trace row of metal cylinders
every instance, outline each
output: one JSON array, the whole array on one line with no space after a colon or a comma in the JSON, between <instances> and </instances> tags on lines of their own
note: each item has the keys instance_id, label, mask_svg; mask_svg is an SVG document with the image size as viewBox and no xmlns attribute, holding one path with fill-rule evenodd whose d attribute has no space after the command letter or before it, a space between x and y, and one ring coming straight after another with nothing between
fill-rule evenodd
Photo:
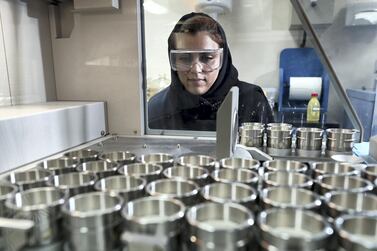
<instances>
[{"instance_id":1,"label":"row of metal cylinders","mask_svg":"<svg viewBox=\"0 0 377 251\"><path fill-rule=\"evenodd\" d=\"M111 247L126 247L130 250L146 250L158 247L162 250L179 250L183 246L191 250L255 250L256 247L271 250L276 247L280 250L317 250L331 240L335 247L342 246L347 249L347 241L333 233L343 231L343 222L347 222L352 234L361 235L352 231L361 231L369 241L354 244L374 248L376 234L370 226L375 226L377 205L371 181L376 182L376 167L372 165L356 165L327 162L314 163L310 166L303 162L279 160L264 162L262 167L258 161L242 159L228 159L220 161L222 169L211 165L208 170L203 161L203 166L178 166L138 163L118 166L118 176L109 175L98 180L100 172L92 173L86 171L59 174L50 176L48 180L55 188L36 188L19 192L13 191L6 200L5 207L14 210L9 217L17 218L21 215L26 219L29 212L34 212L29 218L47 230L28 238L30 247L48 242L38 242L38 237L44 237L51 241L54 225L59 232L59 222L63 219L64 231L57 236L65 235L66 245L72 250L107 250ZM318 234L324 238L315 245L316 249L311 249L308 237ZM34 172L36 177L48 170L37 169L25 172ZM338 225L327 220L327 216L338 217ZM180 215L179 220L171 222L171 215ZM57 218L52 220L53 224L45 224L51 215ZM123 170L135 166L134 174ZM78 190L84 186L89 179L88 190ZM284 229L291 239L280 235ZM58 217L53 213L60 209L62 216ZM4 231L5 238L12 239L8 232ZM68 192L71 197L58 197ZM178 208L174 213L168 208ZM103 192L91 192L94 188ZM363 231L355 227L361 224ZM147 195L153 196L149 198L140 198ZM311 227L318 228L311 232ZM54 209L51 214L50 205ZM68 184L72 184L71 191ZM66 192L62 194L65 186Z\"/></svg>"},{"instance_id":2,"label":"row of metal cylinders","mask_svg":"<svg viewBox=\"0 0 377 251\"><path fill-rule=\"evenodd\" d=\"M357 135L358 131L353 129L331 128L325 130L318 128L311 128L307 127L293 128L292 124L280 123L272 123L265 125L261 123L243 123L239 129L240 140L240 144L250 147L265 147L275 149L292 149L292 143L295 138L295 148L300 150L311 151L320 151L325 150L333 152L351 152L354 143L357 139ZM325 149L323 149L324 141L325 139Z\"/></svg>"}]
</instances>

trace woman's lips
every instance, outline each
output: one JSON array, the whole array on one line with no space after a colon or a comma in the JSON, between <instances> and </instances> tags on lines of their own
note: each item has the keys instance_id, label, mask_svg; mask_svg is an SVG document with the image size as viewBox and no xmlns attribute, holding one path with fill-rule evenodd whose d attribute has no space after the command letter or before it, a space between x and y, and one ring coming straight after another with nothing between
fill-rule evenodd
<instances>
[{"instance_id":1,"label":"woman's lips","mask_svg":"<svg viewBox=\"0 0 377 251\"><path fill-rule=\"evenodd\" d=\"M205 80L203 79L188 79L188 82L192 84L198 85L202 85L206 84Z\"/></svg>"}]
</instances>

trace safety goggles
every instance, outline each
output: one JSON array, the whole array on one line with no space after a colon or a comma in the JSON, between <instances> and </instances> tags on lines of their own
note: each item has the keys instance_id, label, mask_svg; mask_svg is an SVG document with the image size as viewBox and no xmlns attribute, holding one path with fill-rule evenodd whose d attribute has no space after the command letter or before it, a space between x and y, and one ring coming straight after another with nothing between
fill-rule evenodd
<instances>
[{"instance_id":1,"label":"safety goggles","mask_svg":"<svg viewBox=\"0 0 377 251\"><path fill-rule=\"evenodd\" d=\"M170 50L170 60L171 68L175 71L188 71L196 64L200 64L202 72L210 72L221 68L223 59L223 48L215 49L191 50Z\"/></svg>"}]
</instances>

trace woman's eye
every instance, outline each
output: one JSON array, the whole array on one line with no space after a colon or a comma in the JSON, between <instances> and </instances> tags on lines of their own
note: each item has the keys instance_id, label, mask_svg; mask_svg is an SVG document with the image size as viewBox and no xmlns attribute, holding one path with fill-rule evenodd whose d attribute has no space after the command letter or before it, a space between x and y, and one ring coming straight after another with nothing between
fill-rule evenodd
<instances>
[{"instance_id":1,"label":"woman's eye","mask_svg":"<svg viewBox=\"0 0 377 251\"><path fill-rule=\"evenodd\" d=\"M202 55L200 59L201 62L207 62L213 60L215 57L212 55Z\"/></svg>"},{"instance_id":2,"label":"woman's eye","mask_svg":"<svg viewBox=\"0 0 377 251\"><path fill-rule=\"evenodd\" d=\"M185 62L191 62L191 56L186 54L181 54L183 55L179 55L177 58L178 61Z\"/></svg>"}]
</instances>

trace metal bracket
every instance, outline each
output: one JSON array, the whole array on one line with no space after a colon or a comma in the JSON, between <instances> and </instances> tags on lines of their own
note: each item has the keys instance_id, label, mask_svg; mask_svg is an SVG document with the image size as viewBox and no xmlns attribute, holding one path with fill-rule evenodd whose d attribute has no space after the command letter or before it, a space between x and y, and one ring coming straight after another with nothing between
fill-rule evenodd
<instances>
[{"instance_id":1,"label":"metal bracket","mask_svg":"<svg viewBox=\"0 0 377 251\"><path fill-rule=\"evenodd\" d=\"M217 112L216 125L216 155L217 159L232 157L235 149L238 133L238 111L239 91L238 87L232 87L227 95L224 100Z\"/></svg>"}]
</instances>

